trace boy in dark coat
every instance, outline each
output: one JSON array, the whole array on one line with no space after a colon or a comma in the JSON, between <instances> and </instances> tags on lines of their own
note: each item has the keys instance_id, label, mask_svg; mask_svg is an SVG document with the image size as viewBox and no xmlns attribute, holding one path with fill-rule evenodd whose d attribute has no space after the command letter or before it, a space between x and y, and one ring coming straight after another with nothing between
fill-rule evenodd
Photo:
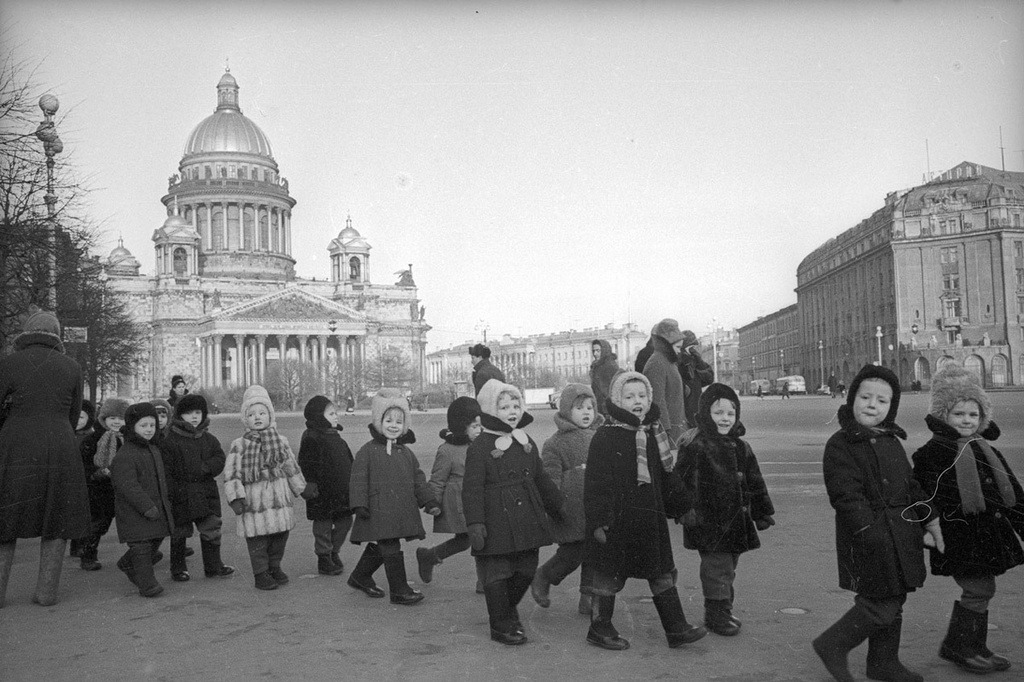
<instances>
[{"instance_id":1,"label":"boy in dark coat","mask_svg":"<svg viewBox=\"0 0 1024 682\"><path fill-rule=\"evenodd\" d=\"M697 640L707 634L705 628L690 625L685 618L676 586L676 574L666 515L679 516L687 509L678 475L674 471L674 451L667 435L658 420L660 411L651 401L652 390L647 378L638 372L621 372L612 382L607 406L610 419L592 438L585 472L584 499L587 544L585 562L592 572L593 613L586 641L602 648L617 650L629 648L629 642L620 636L612 623L616 594L622 590L627 578L647 579L670 647L674 648Z\"/></svg>"},{"instance_id":2,"label":"boy in dark coat","mask_svg":"<svg viewBox=\"0 0 1024 682\"><path fill-rule=\"evenodd\" d=\"M940 648L940 656L973 673L981 674L1009 669L1010 661L987 648L988 605L995 593L995 577L1024 563L1024 554L1018 536L1024 537L1024 491L1003 455L988 443L999 438L1000 430L992 419L993 412L991 402L975 373L952 364L935 374L932 380L930 413L925 418L933 437L913 455L914 475L928 496L927 503L938 513L946 548L944 553L930 551L931 572L935 575L952 576L962 591L961 599L954 604L947 634Z\"/></svg>"},{"instance_id":3,"label":"boy in dark coat","mask_svg":"<svg viewBox=\"0 0 1024 682\"><path fill-rule=\"evenodd\" d=\"M120 398L113 397L103 400L94 433L80 442L81 453L88 489L91 523L90 536L82 541L80 559L81 569L89 571L101 570L102 565L98 560L98 549L101 538L108 531L115 516L115 496L110 477L111 463L124 438L121 431L128 402Z\"/></svg>"},{"instance_id":4,"label":"boy in dark coat","mask_svg":"<svg viewBox=\"0 0 1024 682\"><path fill-rule=\"evenodd\" d=\"M324 396L318 395L309 400L304 409L306 429L302 435L297 460L308 484L301 495L306 501L306 517L311 521L319 574L332 576L339 575L344 571L339 552L352 525L352 512L349 505L349 489L353 459L349 446L340 434L343 428L340 424L336 405Z\"/></svg>"},{"instance_id":5,"label":"boy in dark coat","mask_svg":"<svg viewBox=\"0 0 1024 682\"><path fill-rule=\"evenodd\" d=\"M540 547L551 543L549 517L560 520L564 497L544 471L536 443L522 430L534 420L523 408L523 399L518 387L491 378L482 388L477 396L482 412L481 423L485 431L468 446L463 489L463 506L473 554L476 558L478 575L483 583L492 640L508 645L520 645L528 641L516 608L530 586L537 568Z\"/></svg>"},{"instance_id":6,"label":"boy in dark coat","mask_svg":"<svg viewBox=\"0 0 1024 682\"><path fill-rule=\"evenodd\" d=\"M154 408L149 402L133 404L125 412L125 441L112 461L110 477L115 491L115 504L119 541L128 544L128 550L116 564L139 589L139 593L145 597L154 597L163 592L163 588L156 579L153 570L153 556L163 539L171 534L174 523L168 492L168 483L159 449L150 442L156 432L157 416Z\"/></svg>"},{"instance_id":7,"label":"boy in dark coat","mask_svg":"<svg viewBox=\"0 0 1024 682\"><path fill-rule=\"evenodd\" d=\"M226 457L219 440L208 431L209 423L206 399L198 394L186 394L176 403L169 431L159 445L171 487L171 496L176 527L171 540L170 569L173 580L182 582L190 579L186 561L186 539L192 536L194 526L199 532L205 577L225 577L235 572L233 567L224 565L221 556L221 504L216 476L223 471Z\"/></svg>"},{"instance_id":8,"label":"boy in dark coat","mask_svg":"<svg viewBox=\"0 0 1024 682\"><path fill-rule=\"evenodd\" d=\"M685 548L699 550L701 560L700 573L705 602L705 627L719 635L730 636L738 633L741 624L732 614L735 573L740 553L761 547L757 532L774 525L774 509L756 458L749 445L741 438L746 432L741 420L739 399L731 387L713 382L701 396L695 420L698 426L684 434L676 468L693 506L682 516Z\"/></svg>"},{"instance_id":9,"label":"boy in dark coat","mask_svg":"<svg viewBox=\"0 0 1024 682\"><path fill-rule=\"evenodd\" d=\"M92 437L95 432L96 420L96 411L93 402L83 398L79 418L75 431L76 445L79 453L82 453L82 446L84 442ZM69 544L69 554L71 557L80 558L85 539L72 539Z\"/></svg>"},{"instance_id":10,"label":"boy in dark coat","mask_svg":"<svg viewBox=\"0 0 1024 682\"><path fill-rule=\"evenodd\" d=\"M881 366L865 365L854 379L846 402L838 411L839 430L826 443L822 471L831 504L836 512L836 547L840 587L856 593L854 606L814 641L812 646L832 676L841 682L853 682L847 664L847 653L868 638L867 675L871 679L901 682L919 682L924 678L903 666L898 657L902 623L902 608L908 593L923 585L926 574L924 565L922 523L940 552L944 549L938 518L926 506L916 504L925 498L899 440L907 435L895 422L900 400L899 381L893 372Z\"/></svg>"}]
</instances>

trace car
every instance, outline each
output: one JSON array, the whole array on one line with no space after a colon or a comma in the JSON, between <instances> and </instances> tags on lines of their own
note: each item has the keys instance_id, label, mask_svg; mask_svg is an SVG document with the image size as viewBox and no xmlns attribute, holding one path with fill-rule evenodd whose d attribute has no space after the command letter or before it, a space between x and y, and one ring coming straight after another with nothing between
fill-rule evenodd
<instances>
[{"instance_id":1,"label":"car","mask_svg":"<svg viewBox=\"0 0 1024 682\"><path fill-rule=\"evenodd\" d=\"M561 388L549 395L548 399L548 403L551 408L557 410L559 406L560 399L562 392Z\"/></svg>"}]
</instances>

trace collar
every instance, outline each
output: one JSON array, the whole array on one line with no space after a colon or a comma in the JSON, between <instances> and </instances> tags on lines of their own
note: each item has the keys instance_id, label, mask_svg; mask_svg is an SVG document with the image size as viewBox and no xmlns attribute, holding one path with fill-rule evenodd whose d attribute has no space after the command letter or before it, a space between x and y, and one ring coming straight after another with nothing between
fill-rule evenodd
<instances>
[{"instance_id":1,"label":"collar","mask_svg":"<svg viewBox=\"0 0 1024 682\"><path fill-rule=\"evenodd\" d=\"M384 434L380 433L374 425L370 424L369 429L373 441L380 444L397 443L401 445L411 444L416 442L415 434L412 429L407 430L404 434L400 435L398 439L392 440L388 439Z\"/></svg>"},{"instance_id":2,"label":"collar","mask_svg":"<svg viewBox=\"0 0 1024 682\"><path fill-rule=\"evenodd\" d=\"M173 419L171 422L171 431L179 435L192 438L199 438L205 433L210 423L208 418L201 421L198 426L194 426L190 423L180 419Z\"/></svg>"},{"instance_id":3,"label":"collar","mask_svg":"<svg viewBox=\"0 0 1024 682\"><path fill-rule=\"evenodd\" d=\"M511 433L514 429L506 422L501 421L497 417L483 412L481 415L481 423L485 431L493 433ZM535 420L531 414L524 412L520 420L514 428L517 429L522 429L531 424Z\"/></svg>"},{"instance_id":4,"label":"collar","mask_svg":"<svg viewBox=\"0 0 1024 682\"><path fill-rule=\"evenodd\" d=\"M657 404L652 403L651 407L642 420L632 413L620 407L614 403L609 398L606 403L612 423L617 422L635 428L642 426L651 424L660 419L660 410Z\"/></svg>"},{"instance_id":5,"label":"collar","mask_svg":"<svg viewBox=\"0 0 1024 682\"><path fill-rule=\"evenodd\" d=\"M865 427L857 422L849 405L845 404L839 407L837 414L841 430L849 442L860 442L869 440L879 435L886 435L896 437L903 440L907 440L907 434L903 429L894 423L883 422L878 428L872 429Z\"/></svg>"},{"instance_id":6,"label":"collar","mask_svg":"<svg viewBox=\"0 0 1024 682\"><path fill-rule=\"evenodd\" d=\"M930 431L938 437L954 441L958 440L962 437L956 429L945 422L930 414L925 417L926 424ZM976 435L988 441L994 441L998 439L1001 434L999 427L991 420L985 430L974 435Z\"/></svg>"}]
</instances>

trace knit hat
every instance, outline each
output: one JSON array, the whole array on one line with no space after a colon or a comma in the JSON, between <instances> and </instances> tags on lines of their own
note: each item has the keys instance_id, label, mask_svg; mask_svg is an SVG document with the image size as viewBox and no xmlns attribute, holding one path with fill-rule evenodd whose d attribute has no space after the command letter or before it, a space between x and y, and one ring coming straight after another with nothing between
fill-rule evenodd
<instances>
[{"instance_id":1,"label":"knit hat","mask_svg":"<svg viewBox=\"0 0 1024 682\"><path fill-rule=\"evenodd\" d=\"M250 407L257 404L263 405L267 408L270 419L270 427L276 428L275 411L269 395L265 388L257 384L252 384L244 391L241 407L241 412L240 416L243 423L246 424L246 414Z\"/></svg>"},{"instance_id":2,"label":"knit hat","mask_svg":"<svg viewBox=\"0 0 1024 682\"><path fill-rule=\"evenodd\" d=\"M208 419L208 405L206 400L202 395L189 393L181 397L175 406L174 411L174 417L180 420L185 413L196 410L201 410L202 414L202 421ZM271 408L271 414L274 414Z\"/></svg>"},{"instance_id":3,"label":"knit hat","mask_svg":"<svg viewBox=\"0 0 1024 682\"><path fill-rule=\"evenodd\" d=\"M80 410L86 413L87 417L87 422L83 429L88 429L94 426L96 419L96 412L94 404L89 399L83 399Z\"/></svg>"},{"instance_id":4,"label":"knit hat","mask_svg":"<svg viewBox=\"0 0 1024 682\"><path fill-rule=\"evenodd\" d=\"M745 429L740 422L740 401L735 391L727 385L719 383L712 383L704 391L700 397L696 417L697 426L703 433L711 435L719 433L710 413L712 405L720 399L725 399L731 402L735 409L735 422L728 435L739 437L745 434Z\"/></svg>"},{"instance_id":5,"label":"knit hat","mask_svg":"<svg viewBox=\"0 0 1024 682\"><path fill-rule=\"evenodd\" d=\"M647 392L649 404L653 404L653 392L651 384L647 377L643 373L632 371L623 371L616 374L613 378L609 388L609 400L618 407L622 408L622 394L624 386L627 382L634 381L640 381L645 385Z\"/></svg>"},{"instance_id":6,"label":"knit hat","mask_svg":"<svg viewBox=\"0 0 1024 682\"><path fill-rule=\"evenodd\" d=\"M479 403L476 399L466 396L462 396L455 399L449 406L447 410L447 431L455 436L464 435L468 427L476 418L480 416L482 411ZM445 433L443 430L440 437L445 438Z\"/></svg>"},{"instance_id":7,"label":"knit hat","mask_svg":"<svg viewBox=\"0 0 1024 682\"><path fill-rule=\"evenodd\" d=\"M159 422L155 407L150 402L142 402L129 405L124 412L125 426L125 433L132 433L136 424L143 418L148 416L153 418L158 424Z\"/></svg>"},{"instance_id":8,"label":"knit hat","mask_svg":"<svg viewBox=\"0 0 1024 682\"><path fill-rule=\"evenodd\" d=\"M115 416L124 419L126 411L129 406L128 400L116 397L111 397L106 399L102 402L98 417L99 423L105 427L105 420L109 417Z\"/></svg>"},{"instance_id":9,"label":"knit hat","mask_svg":"<svg viewBox=\"0 0 1024 682\"><path fill-rule=\"evenodd\" d=\"M660 337L672 345L684 339L684 334L679 328L679 324L675 319L665 318L656 324L652 329L652 335Z\"/></svg>"},{"instance_id":10,"label":"knit hat","mask_svg":"<svg viewBox=\"0 0 1024 682\"><path fill-rule=\"evenodd\" d=\"M684 348L688 347L692 345L698 345L698 341L696 336L693 331L689 330L682 330L683 342L683 346Z\"/></svg>"},{"instance_id":11,"label":"knit hat","mask_svg":"<svg viewBox=\"0 0 1024 682\"><path fill-rule=\"evenodd\" d=\"M37 311L29 316L25 321L22 327L22 331L15 339L16 346L20 349L32 343L42 341L55 346L63 352L63 346L61 342L61 330L59 321L53 313L45 311Z\"/></svg>"},{"instance_id":12,"label":"knit hat","mask_svg":"<svg viewBox=\"0 0 1024 682\"><path fill-rule=\"evenodd\" d=\"M371 412L372 424L378 432L383 433L382 423L385 413L392 408L399 408L404 415L403 435L410 430L410 407L406 398L397 389L381 389L371 400Z\"/></svg>"},{"instance_id":13,"label":"knit hat","mask_svg":"<svg viewBox=\"0 0 1024 682\"><path fill-rule=\"evenodd\" d=\"M185 383L184 379L182 375L174 375L171 379L170 384L173 389L178 383Z\"/></svg>"},{"instance_id":14,"label":"knit hat","mask_svg":"<svg viewBox=\"0 0 1024 682\"><path fill-rule=\"evenodd\" d=\"M848 392L846 405L852 409L860 385L864 380L875 379L883 381L891 386L893 394L888 413L879 426L894 426L899 406L901 391L899 381L895 374L890 370L881 365L867 364L861 368L852 381Z\"/></svg>"},{"instance_id":15,"label":"knit hat","mask_svg":"<svg viewBox=\"0 0 1024 682\"><path fill-rule=\"evenodd\" d=\"M333 403L327 396L317 395L309 399L304 408L303 412L307 428L333 428L324 415L326 408Z\"/></svg>"},{"instance_id":16,"label":"knit hat","mask_svg":"<svg viewBox=\"0 0 1024 682\"><path fill-rule=\"evenodd\" d=\"M523 409L523 413L526 414L526 406L522 394L518 388L511 384L504 383L496 379L490 379L483 386L477 396L477 400L480 405L482 413L493 416L497 416L497 405L499 396L504 393L509 393L515 396L520 402Z\"/></svg>"},{"instance_id":17,"label":"knit hat","mask_svg":"<svg viewBox=\"0 0 1024 682\"><path fill-rule=\"evenodd\" d=\"M469 350L469 355L476 357L489 358L491 354L490 348L480 343L473 345Z\"/></svg>"},{"instance_id":18,"label":"knit hat","mask_svg":"<svg viewBox=\"0 0 1024 682\"><path fill-rule=\"evenodd\" d=\"M932 377L930 415L945 423L949 413L958 402L970 400L977 403L980 410L979 433L985 431L993 417L993 410L990 398L985 392L977 375L962 367L949 363Z\"/></svg>"},{"instance_id":19,"label":"knit hat","mask_svg":"<svg viewBox=\"0 0 1024 682\"><path fill-rule=\"evenodd\" d=\"M595 395L591 387L580 383L569 383L562 390L559 402L558 414L566 420L571 420L571 412L574 404L579 397L588 397L594 402L595 412L597 408Z\"/></svg>"}]
</instances>

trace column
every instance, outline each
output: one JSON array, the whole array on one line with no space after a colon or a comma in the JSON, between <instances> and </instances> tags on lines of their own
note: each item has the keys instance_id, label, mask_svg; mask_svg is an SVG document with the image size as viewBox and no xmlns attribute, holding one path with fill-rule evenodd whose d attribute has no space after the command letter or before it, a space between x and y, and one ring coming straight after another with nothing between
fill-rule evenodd
<instances>
[{"instance_id":1,"label":"column","mask_svg":"<svg viewBox=\"0 0 1024 682\"><path fill-rule=\"evenodd\" d=\"M302 362L307 362L307 350L308 335L296 335L299 343L299 360Z\"/></svg>"},{"instance_id":2,"label":"column","mask_svg":"<svg viewBox=\"0 0 1024 682\"><path fill-rule=\"evenodd\" d=\"M285 253L290 256L291 254L291 231L290 210L285 209L282 213L282 220L285 243Z\"/></svg>"},{"instance_id":3,"label":"column","mask_svg":"<svg viewBox=\"0 0 1024 682\"><path fill-rule=\"evenodd\" d=\"M214 379L211 386L219 387L223 385L223 358L222 335L213 335L213 357L214 361L213 365Z\"/></svg>"},{"instance_id":4,"label":"column","mask_svg":"<svg viewBox=\"0 0 1024 682\"><path fill-rule=\"evenodd\" d=\"M228 203L225 201L221 201L222 215L222 232L223 246L224 250L228 250L229 246L228 235ZM237 359L237 352L236 357Z\"/></svg>"},{"instance_id":5,"label":"column","mask_svg":"<svg viewBox=\"0 0 1024 682\"><path fill-rule=\"evenodd\" d=\"M318 338L320 361L320 373L322 377L325 391L326 392L328 388L329 364L329 360L327 352L328 349L329 337L321 334Z\"/></svg>"},{"instance_id":6,"label":"column","mask_svg":"<svg viewBox=\"0 0 1024 682\"><path fill-rule=\"evenodd\" d=\"M266 335L256 335L257 351L257 377L258 375L257 383L264 384L266 372Z\"/></svg>"},{"instance_id":7,"label":"column","mask_svg":"<svg viewBox=\"0 0 1024 682\"><path fill-rule=\"evenodd\" d=\"M206 222L203 236L202 237L206 242L208 250L213 250L212 215L212 204L209 202L204 202L204 205L206 213Z\"/></svg>"},{"instance_id":8,"label":"column","mask_svg":"<svg viewBox=\"0 0 1024 682\"><path fill-rule=\"evenodd\" d=\"M253 247L254 251L261 251L260 234L257 207L253 203ZM245 204L243 202L241 208L243 215L245 211Z\"/></svg>"},{"instance_id":9,"label":"column","mask_svg":"<svg viewBox=\"0 0 1024 682\"><path fill-rule=\"evenodd\" d=\"M229 385L234 386L240 385L239 364L239 358L241 351L239 339L238 335L231 335L234 342L234 347L235 351L232 357L230 369L230 376Z\"/></svg>"}]
</instances>

